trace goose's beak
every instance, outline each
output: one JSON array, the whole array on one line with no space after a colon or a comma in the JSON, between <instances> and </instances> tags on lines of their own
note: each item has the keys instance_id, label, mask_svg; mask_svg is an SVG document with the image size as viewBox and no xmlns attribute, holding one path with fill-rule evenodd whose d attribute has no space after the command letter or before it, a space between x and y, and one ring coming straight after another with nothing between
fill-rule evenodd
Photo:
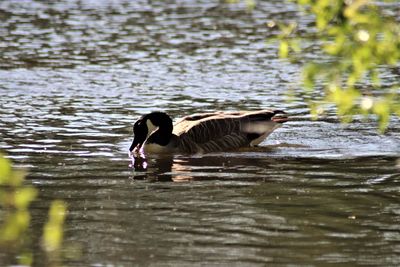
<instances>
[{"instance_id":1,"label":"goose's beak","mask_svg":"<svg viewBox=\"0 0 400 267\"><path fill-rule=\"evenodd\" d=\"M139 151L142 147L145 140L146 139L140 138L137 136L135 136L133 141L129 149L129 150L131 153L135 153Z\"/></svg>"},{"instance_id":2,"label":"goose's beak","mask_svg":"<svg viewBox=\"0 0 400 267\"><path fill-rule=\"evenodd\" d=\"M134 139L129 149L129 150L131 153L135 151L133 150L137 151L137 149L141 149L139 148L143 145L140 143L135 139Z\"/></svg>"}]
</instances>

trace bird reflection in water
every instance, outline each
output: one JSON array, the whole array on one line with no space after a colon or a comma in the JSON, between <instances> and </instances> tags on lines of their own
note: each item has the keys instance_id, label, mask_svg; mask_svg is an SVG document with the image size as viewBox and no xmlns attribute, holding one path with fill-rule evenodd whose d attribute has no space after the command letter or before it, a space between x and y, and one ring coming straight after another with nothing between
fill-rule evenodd
<instances>
[{"instance_id":1,"label":"bird reflection in water","mask_svg":"<svg viewBox=\"0 0 400 267\"><path fill-rule=\"evenodd\" d=\"M129 167L134 169L136 171L146 171L148 166L148 164L143 149L142 149L137 153L129 153L129 156L131 160L131 164L129 164Z\"/></svg>"},{"instance_id":2,"label":"bird reflection in water","mask_svg":"<svg viewBox=\"0 0 400 267\"><path fill-rule=\"evenodd\" d=\"M187 164L187 161L180 159L174 159L174 160L171 165L171 171L174 175L173 174L172 180L175 182L183 182L192 180L195 178L191 175L192 169L187 165L185 165L185 163Z\"/></svg>"},{"instance_id":3,"label":"bird reflection in water","mask_svg":"<svg viewBox=\"0 0 400 267\"><path fill-rule=\"evenodd\" d=\"M192 180L193 178L190 174L191 168L183 164L187 161L180 159L176 159L171 155L156 155L153 159L153 157L148 159L142 149L137 153L130 153L129 156L131 161L129 165L134 171L134 179L146 179L152 181L167 181L180 182Z\"/></svg>"},{"instance_id":4,"label":"bird reflection in water","mask_svg":"<svg viewBox=\"0 0 400 267\"><path fill-rule=\"evenodd\" d=\"M254 165L255 159L254 157L248 157L253 153L262 153L266 155L274 152L274 150L284 147L299 148L306 147L302 145L281 143L272 145L255 147L243 148L231 153L239 153L234 157L229 157L228 161L224 155L225 154L215 154L199 156L172 155L170 154L153 154L147 158L143 150L130 154L131 161L130 168L134 169L133 179L145 179L151 181L162 181L185 182L198 179L207 179L207 176L203 175L205 171L204 166L208 166L213 176L218 176L226 170L226 163L230 162L234 165L244 165L249 166ZM259 165L265 166L268 157L263 157ZM270 159L272 165L275 163L274 158ZM202 166L200 174L199 172L197 166ZM215 174L216 169L220 174Z\"/></svg>"}]
</instances>

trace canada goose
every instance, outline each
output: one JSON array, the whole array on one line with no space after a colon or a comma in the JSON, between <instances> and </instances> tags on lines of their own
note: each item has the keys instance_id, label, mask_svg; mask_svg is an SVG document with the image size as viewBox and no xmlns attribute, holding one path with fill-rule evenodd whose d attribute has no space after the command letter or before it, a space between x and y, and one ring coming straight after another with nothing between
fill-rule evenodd
<instances>
[{"instance_id":1,"label":"canada goose","mask_svg":"<svg viewBox=\"0 0 400 267\"><path fill-rule=\"evenodd\" d=\"M223 112L196 114L182 118L173 125L172 120L165 112L153 112L143 116L135 122L133 127L134 139L130 148L130 152L137 153L143 148L145 152L156 153L202 153L222 151L237 149L242 147L255 146L262 142L265 138L283 123L288 120L284 111L278 110L261 110L250 112Z\"/></svg>"}]
</instances>

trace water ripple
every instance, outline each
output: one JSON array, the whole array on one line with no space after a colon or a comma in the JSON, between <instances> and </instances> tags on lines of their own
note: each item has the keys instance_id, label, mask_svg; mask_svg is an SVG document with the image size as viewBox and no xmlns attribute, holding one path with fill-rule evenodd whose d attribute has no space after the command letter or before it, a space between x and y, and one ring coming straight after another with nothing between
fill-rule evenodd
<instances>
[{"instance_id":1,"label":"water ripple","mask_svg":"<svg viewBox=\"0 0 400 267\"><path fill-rule=\"evenodd\" d=\"M29 170L29 181L40 190L40 198L32 207L33 232L39 233L47 214L48 202L54 199L63 199L68 202L69 211L65 231L66 242L82 244L82 259L65 263L73 266L136 265L294 265L399 265L399 203L400 181L398 163L400 152L399 118L393 118L386 135L377 134L375 120L358 118L348 125L341 125L332 107L324 117L312 122L303 92L299 86L300 66L276 58L276 44L266 43L266 39L277 34L277 28L266 27L269 20L290 21L299 17L301 31L308 31L312 18L299 15L294 5L277 1L257 1L257 7L252 13L246 12L243 3L229 5L221 1L180 1L176 2L132 1L16 1L2 0L0 4L0 81L0 147L18 166ZM133 169L127 152L132 136L132 124L140 116L153 110L165 110L175 119L188 114L219 110L252 110L272 107L288 111L292 120L272 134L260 147L249 150L193 156L177 155L173 157L151 156L146 159L147 168ZM382 75L384 86L390 86L400 78L395 70ZM311 48L304 59L323 59ZM293 102L284 101L288 89L293 91ZM321 99L321 92L316 92L315 99Z\"/></svg>"}]
</instances>

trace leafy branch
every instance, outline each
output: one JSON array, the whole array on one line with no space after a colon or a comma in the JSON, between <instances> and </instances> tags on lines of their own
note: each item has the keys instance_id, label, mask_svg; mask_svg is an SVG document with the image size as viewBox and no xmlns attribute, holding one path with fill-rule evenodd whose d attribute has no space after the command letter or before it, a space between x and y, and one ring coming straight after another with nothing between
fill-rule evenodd
<instances>
[{"instance_id":1,"label":"leafy branch","mask_svg":"<svg viewBox=\"0 0 400 267\"><path fill-rule=\"evenodd\" d=\"M0 249L5 247L10 254L16 256L19 265L30 266L33 264L33 252L26 248L29 240L28 230L30 226L31 216L29 210L30 204L37 198L38 190L30 185L25 185L25 180L26 172L15 170L11 167L11 162L0 153L0 212L1 216L0 225ZM61 263L60 250L62 248L63 234L63 226L66 214L66 203L60 200L56 200L51 203L48 220L44 226L42 240L42 247L46 253L49 266L59 266ZM9 261L14 262L14 258Z\"/></svg>"},{"instance_id":2,"label":"leafy branch","mask_svg":"<svg viewBox=\"0 0 400 267\"><path fill-rule=\"evenodd\" d=\"M303 85L307 92L314 91L318 83L322 83L324 90L324 101L310 103L311 112L315 117L323 112L327 106L334 104L337 108L337 112L344 122L350 121L355 114L369 115L374 114L378 119L380 132L383 132L388 126L391 114L400 115L399 82L388 86L383 86L379 77L391 67L398 67L400 59L400 26L395 17L385 13L383 9L370 0L292 0L300 6L305 13L312 16L315 20L315 36L316 44L325 59L307 63L303 69ZM278 37L280 42L279 53L280 58L291 58L293 54L300 53L299 41L304 41L306 37L297 35L297 23L286 25L280 25L281 33Z\"/></svg>"}]
</instances>

